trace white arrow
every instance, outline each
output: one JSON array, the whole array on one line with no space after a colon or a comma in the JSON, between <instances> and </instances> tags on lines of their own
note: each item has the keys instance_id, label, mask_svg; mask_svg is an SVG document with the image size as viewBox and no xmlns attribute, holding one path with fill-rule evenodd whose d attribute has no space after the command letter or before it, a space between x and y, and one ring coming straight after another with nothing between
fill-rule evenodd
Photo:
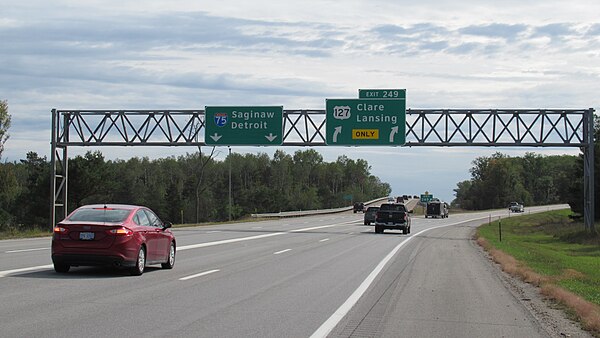
<instances>
[{"instance_id":1,"label":"white arrow","mask_svg":"<svg viewBox=\"0 0 600 338\"><path fill-rule=\"evenodd\" d=\"M333 140L334 144L335 143L337 142L337 138L338 134L340 134L342 130L342 126L339 126L334 129Z\"/></svg>"},{"instance_id":2,"label":"white arrow","mask_svg":"<svg viewBox=\"0 0 600 338\"><path fill-rule=\"evenodd\" d=\"M273 139L274 141L277 137L277 135L273 135L271 132L268 136L266 134L265 136L269 142L273 142Z\"/></svg>"},{"instance_id":3,"label":"white arrow","mask_svg":"<svg viewBox=\"0 0 600 338\"><path fill-rule=\"evenodd\" d=\"M391 134L390 132L389 142L392 143L394 142L394 138L395 134L399 133L398 132L398 128L400 127L396 126L391 128Z\"/></svg>"},{"instance_id":4,"label":"white arrow","mask_svg":"<svg viewBox=\"0 0 600 338\"><path fill-rule=\"evenodd\" d=\"M215 134L210 136L216 143L222 136L217 134L216 132Z\"/></svg>"}]
</instances>

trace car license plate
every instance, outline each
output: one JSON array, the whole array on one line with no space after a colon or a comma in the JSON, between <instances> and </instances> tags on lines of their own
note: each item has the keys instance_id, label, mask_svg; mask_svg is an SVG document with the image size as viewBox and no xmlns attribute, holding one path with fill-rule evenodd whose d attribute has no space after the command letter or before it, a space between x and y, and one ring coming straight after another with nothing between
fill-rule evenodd
<instances>
[{"instance_id":1,"label":"car license plate","mask_svg":"<svg viewBox=\"0 0 600 338\"><path fill-rule=\"evenodd\" d=\"M80 232L80 240L93 240L94 238L94 233L92 232Z\"/></svg>"}]
</instances>

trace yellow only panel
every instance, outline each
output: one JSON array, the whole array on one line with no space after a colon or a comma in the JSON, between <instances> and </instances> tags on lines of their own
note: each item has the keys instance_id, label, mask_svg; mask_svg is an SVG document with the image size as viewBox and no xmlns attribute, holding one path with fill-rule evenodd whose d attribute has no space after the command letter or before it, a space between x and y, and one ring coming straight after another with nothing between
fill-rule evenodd
<instances>
[{"instance_id":1,"label":"yellow only panel","mask_svg":"<svg viewBox=\"0 0 600 338\"><path fill-rule=\"evenodd\" d=\"M379 129L352 129L352 139L379 139Z\"/></svg>"}]
</instances>

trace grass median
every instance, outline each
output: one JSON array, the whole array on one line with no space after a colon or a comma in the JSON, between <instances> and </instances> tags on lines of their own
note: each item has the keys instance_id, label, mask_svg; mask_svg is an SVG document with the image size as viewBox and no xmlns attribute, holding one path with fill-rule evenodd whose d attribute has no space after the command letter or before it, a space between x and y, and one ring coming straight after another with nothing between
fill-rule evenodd
<instances>
[{"instance_id":1,"label":"grass median","mask_svg":"<svg viewBox=\"0 0 600 338\"><path fill-rule=\"evenodd\" d=\"M542 294L557 301L565 306L568 312L575 315L587 329L600 337L600 236L586 233L582 222L570 219L570 210L560 210L516 217L504 218L482 226L477 231L478 242L490 253L494 260L502 266L503 270L541 288Z\"/></svg>"}]
</instances>

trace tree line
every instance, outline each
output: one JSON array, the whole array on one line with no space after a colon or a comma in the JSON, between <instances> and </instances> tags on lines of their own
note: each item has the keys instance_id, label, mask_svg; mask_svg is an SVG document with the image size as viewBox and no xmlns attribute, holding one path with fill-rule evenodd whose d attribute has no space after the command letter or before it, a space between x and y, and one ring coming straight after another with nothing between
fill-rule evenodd
<instances>
[{"instance_id":1,"label":"tree line","mask_svg":"<svg viewBox=\"0 0 600 338\"><path fill-rule=\"evenodd\" d=\"M454 191L456 197L452 204L468 210L481 210L506 207L511 201L521 202L528 206L562 203L566 203L574 198L576 180L573 174L577 170L578 160L576 156L563 155L557 156L543 156L530 152L526 153L523 157L512 157L498 152L488 157L478 157L472 162L473 166L470 170L472 179L457 183L457 187Z\"/></svg>"},{"instance_id":2,"label":"tree line","mask_svg":"<svg viewBox=\"0 0 600 338\"><path fill-rule=\"evenodd\" d=\"M457 183L457 187L454 191L456 197L452 204L468 210L479 210L505 207L512 201L522 202L526 205L542 205L560 203L568 203L574 213L583 214L584 199L584 166L583 155L573 156L566 155L544 156L530 152L526 153L523 157L511 157L498 152L488 157L478 157L472 162L473 166L470 170L471 179ZM595 219L600 219L600 163L599 155L595 155L594 160L594 211ZM600 117L594 116L594 153L600 154Z\"/></svg>"},{"instance_id":3,"label":"tree line","mask_svg":"<svg viewBox=\"0 0 600 338\"><path fill-rule=\"evenodd\" d=\"M119 203L145 205L156 211L163 219L178 223L194 223L227 220L229 216L229 171L231 166L232 203L231 214L234 219L253 213L332 208L349 205L352 200L364 201L391 194L390 186L371 174L369 164L363 159L353 160L344 155L338 157L335 162L326 162L318 152L312 149L297 151L292 155L277 149L272 158L265 154L231 154L224 160L214 159L214 147L207 155L201 151L177 157L154 159L136 157L126 160L106 160L102 152L96 151L69 159L68 200L69 211L81 205L97 203ZM29 152L23 161L0 163L0 227L17 227L24 228L48 226L51 206L50 188L51 166L48 160L34 152Z\"/></svg>"}]
</instances>

